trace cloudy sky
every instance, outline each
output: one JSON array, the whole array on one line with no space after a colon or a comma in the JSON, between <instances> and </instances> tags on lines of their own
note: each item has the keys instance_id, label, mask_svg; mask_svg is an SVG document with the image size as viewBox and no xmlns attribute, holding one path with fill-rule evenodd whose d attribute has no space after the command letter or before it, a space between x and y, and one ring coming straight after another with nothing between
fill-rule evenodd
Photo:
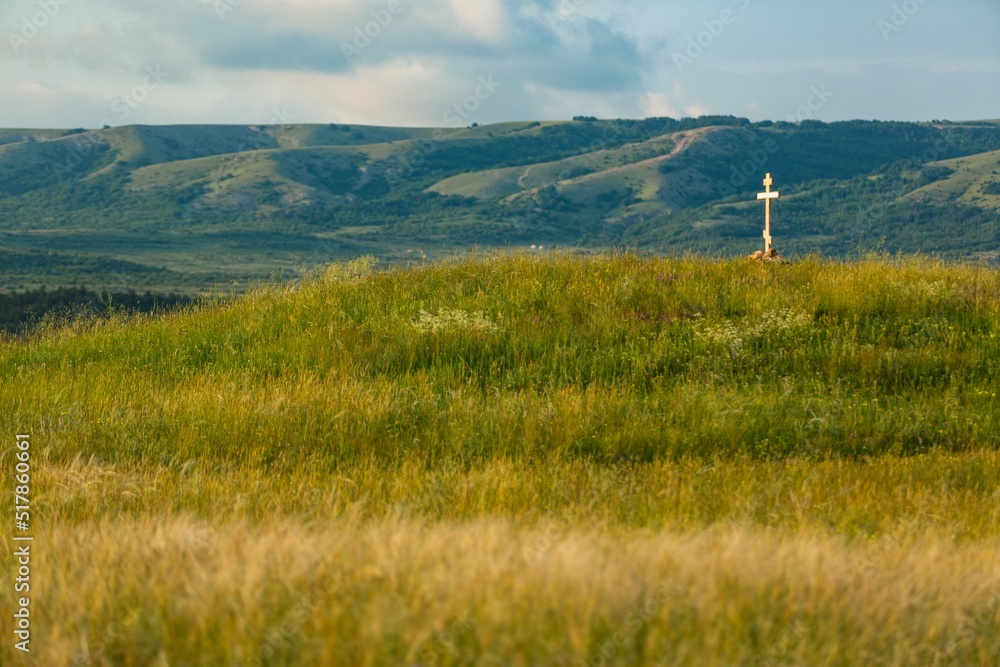
<instances>
[{"instance_id":1,"label":"cloudy sky","mask_svg":"<svg viewBox=\"0 0 1000 667\"><path fill-rule=\"evenodd\" d=\"M1000 118L1000 0L616 0L0 0L0 127L90 127L127 124L324 122L438 126L511 120L564 119L577 115L630 118L730 114L762 120L815 118L828 121L854 118L908 120Z\"/></svg>"}]
</instances>

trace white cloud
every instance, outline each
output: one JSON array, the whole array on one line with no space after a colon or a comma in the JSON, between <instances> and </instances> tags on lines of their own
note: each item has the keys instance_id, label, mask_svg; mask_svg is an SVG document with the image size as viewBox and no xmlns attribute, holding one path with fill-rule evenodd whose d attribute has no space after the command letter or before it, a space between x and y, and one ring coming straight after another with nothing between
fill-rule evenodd
<instances>
[{"instance_id":1,"label":"white cloud","mask_svg":"<svg viewBox=\"0 0 1000 667\"><path fill-rule=\"evenodd\" d=\"M643 115L647 117L678 117L680 113L679 109L670 100L667 95L661 93L651 92L645 93L640 105Z\"/></svg>"},{"instance_id":2,"label":"white cloud","mask_svg":"<svg viewBox=\"0 0 1000 667\"><path fill-rule=\"evenodd\" d=\"M726 73L750 76L759 76L813 72L820 72L828 74L849 75L862 75L867 65L872 63L855 57L817 57L809 58L766 60L756 60L749 58L740 61L718 66L719 70Z\"/></svg>"},{"instance_id":3,"label":"white cloud","mask_svg":"<svg viewBox=\"0 0 1000 667\"><path fill-rule=\"evenodd\" d=\"M374 11L385 10L387 3L368 0L337 0L333 2L326 0L269 0L265 2L252 2L245 0L240 4L235 6L233 12L226 14L226 21L231 16L238 19L240 13L244 12L265 18L269 26L275 29L314 32L328 31L331 26L346 24L351 26L373 19L370 13ZM401 0L401 3L411 4L413 0Z\"/></svg>"},{"instance_id":4,"label":"white cloud","mask_svg":"<svg viewBox=\"0 0 1000 667\"><path fill-rule=\"evenodd\" d=\"M626 118L641 115L641 99L630 93L606 93L596 96L587 92L556 89L535 83L528 83L524 86L526 94L525 102L529 102L535 116L525 116L522 120L532 119L551 120L567 119L577 115L595 116L602 118Z\"/></svg>"},{"instance_id":5,"label":"white cloud","mask_svg":"<svg viewBox=\"0 0 1000 667\"><path fill-rule=\"evenodd\" d=\"M827 7L819 33L815 11L790 0L771 0L779 12L755 4L680 78L669 57L678 43L718 13L693 0L393 0L402 8L356 60L346 60L340 45L389 10L390 0L221 0L234 6L220 21L211 3L200 0L73 0L16 54L4 38L0 48L0 125L90 126L107 114L112 100L142 82L147 67L159 66L171 74L167 82L128 118L128 122L267 122L274 108L287 108L299 121L441 125L443 112L475 90L479 76L495 75L504 86L476 111L475 122L566 118L578 114L611 117L751 113L756 117L782 117L802 102L813 84L836 86L837 102L824 111L829 119L848 117L914 118L995 116L1000 55L986 17L999 16L995 0L977 0L980 9L929 10L907 26L907 38L886 43L872 29L881 14L860 0L846 0L852 11ZM0 0L0 25L18 31L25 13L38 11L37 0ZM552 25L545 17L567 3L577 7Z\"/></svg>"},{"instance_id":6,"label":"white cloud","mask_svg":"<svg viewBox=\"0 0 1000 667\"><path fill-rule=\"evenodd\" d=\"M208 122L221 117L240 123L266 123L274 114L274 109L285 110L294 117L294 122L372 124L441 124L444 107L437 93L442 76L437 67L411 59L402 59L355 72L336 74L308 71L260 70L251 71L216 69L204 72L197 82L175 88L170 97L187 105L189 116L196 116L196 122Z\"/></svg>"},{"instance_id":7,"label":"white cloud","mask_svg":"<svg viewBox=\"0 0 1000 667\"><path fill-rule=\"evenodd\" d=\"M712 114L712 109L707 105L699 102L695 102L684 107L683 116L696 117Z\"/></svg>"},{"instance_id":8,"label":"white cloud","mask_svg":"<svg viewBox=\"0 0 1000 667\"><path fill-rule=\"evenodd\" d=\"M490 44L500 43L509 34L504 7L502 0L449 0L449 4L460 30L466 31L480 41Z\"/></svg>"}]
</instances>

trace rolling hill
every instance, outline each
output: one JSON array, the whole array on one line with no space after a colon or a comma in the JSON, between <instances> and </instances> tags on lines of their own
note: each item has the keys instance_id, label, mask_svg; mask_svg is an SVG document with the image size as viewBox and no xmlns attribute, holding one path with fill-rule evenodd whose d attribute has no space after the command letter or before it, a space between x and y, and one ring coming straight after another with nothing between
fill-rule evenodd
<instances>
[{"instance_id":1,"label":"rolling hill","mask_svg":"<svg viewBox=\"0 0 1000 667\"><path fill-rule=\"evenodd\" d=\"M812 258L779 267L750 262L558 251L550 254L495 253L383 272L370 257L329 265L294 283L258 286L236 299L190 307L160 317L115 315L36 329L24 338L0 341L0 421L9 438L7 466L25 477L3 474L0 492L30 496L32 662L22 660L13 640L0 644L0 665L494 667L519 666L993 666L1000 651L1000 395L1000 271L906 258L842 262ZM0 635L14 637L23 593L0 588Z\"/></svg>"},{"instance_id":2,"label":"rolling hill","mask_svg":"<svg viewBox=\"0 0 1000 667\"><path fill-rule=\"evenodd\" d=\"M130 126L92 130L0 129L0 290L81 285L100 289L177 290L190 293L220 283L263 278L331 260L371 253L386 262L406 262L475 247L621 246L666 253L692 251L726 255L749 253L760 244L761 211L754 195L765 172L773 172L783 197L775 212L775 237L783 253L846 256L874 249L996 260L1000 238L1000 127L994 122L935 123L855 122L755 123L728 115L693 119L595 120L514 123L449 129L322 125L236 126Z\"/></svg>"}]
</instances>

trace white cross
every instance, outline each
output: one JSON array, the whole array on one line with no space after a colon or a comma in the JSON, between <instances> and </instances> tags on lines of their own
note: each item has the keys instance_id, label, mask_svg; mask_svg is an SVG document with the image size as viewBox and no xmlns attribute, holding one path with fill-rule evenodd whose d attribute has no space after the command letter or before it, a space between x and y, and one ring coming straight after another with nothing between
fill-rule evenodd
<instances>
[{"instance_id":1,"label":"white cross","mask_svg":"<svg viewBox=\"0 0 1000 667\"><path fill-rule=\"evenodd\" d=\"M757 200L765 200L765 228L763 233L763 237L765 241L765 252L769 251L772 247L772 238L770 234L771 214L771 200L780 198L780 193L776 191L772 193L771 187L774 183L770 173L767 173L766 177L763 182L765 189L765 193L758 193Z\"/></svg>"}]
</instances>

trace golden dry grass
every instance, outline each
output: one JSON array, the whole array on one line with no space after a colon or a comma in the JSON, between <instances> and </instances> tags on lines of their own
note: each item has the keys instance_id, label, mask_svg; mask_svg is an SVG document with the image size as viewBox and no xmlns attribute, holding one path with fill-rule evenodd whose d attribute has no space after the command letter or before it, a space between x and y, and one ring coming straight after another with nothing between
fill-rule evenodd
<instances>
[{"instance_id":1,"label":"golden dry grass","mask_svg":"<svg viewBox=\"0 0 1000 667\"><path fill-rule=\"evenodd\" d=\"M213 525L179 516L161 522L103 522L40 534L45 549L36 596L46 603L36 622L52 629L44 637L46 664L168 664L379 665L383 664L582 665L732 665L736 664L929 665L950 655L959 664L987 664L1000 647L994 624L1000 603L1000 543L957 546L946 538L883 539L848 547L838 537L810 532L790 534L723 526L696 533L545 527L529 531L503 519L435 523L393 518L371 521L347 518L316 524L278 520Z\"/></svg>"}]
</instances>

